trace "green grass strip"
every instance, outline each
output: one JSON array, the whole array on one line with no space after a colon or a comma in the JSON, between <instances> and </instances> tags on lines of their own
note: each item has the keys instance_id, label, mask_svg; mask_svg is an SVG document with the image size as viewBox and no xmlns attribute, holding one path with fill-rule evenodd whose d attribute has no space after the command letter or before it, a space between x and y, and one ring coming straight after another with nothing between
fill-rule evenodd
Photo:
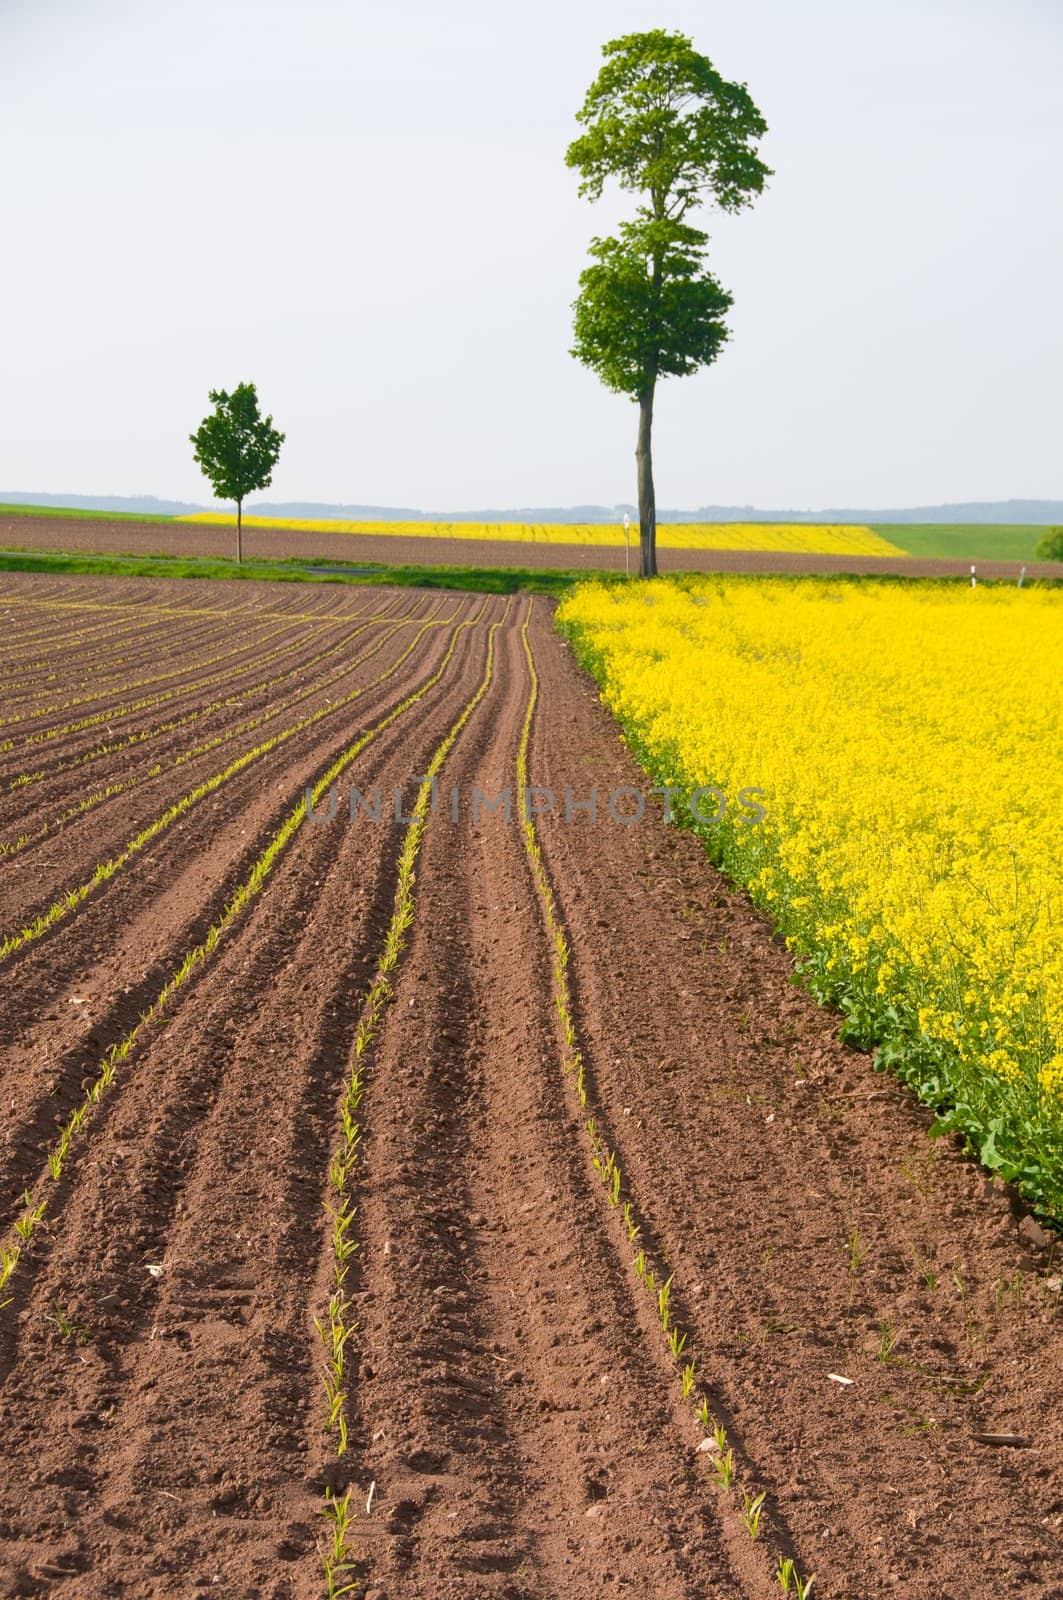
<instances>
[{"instance_id":1,"label":"green grass strip","mask_svg":"<svg viewBox=\"0 0 1063 1600\"><path fill-rule=\"evenodd\" d=\"M65 520L84 520L101 522L120 521L170 525L177 521L173 515L101 510L35 504L19 503L0 503L0 515L28 516L38 518L55 518Z\"/></svg>"},{"instance_id":2,"label":"green grass strip","mask_svg":"<svg viewBox=\"0 0 1063 1600\"><path fill-rule=\"evenodd\" d=\"M294 558L269 562L248 560L240 563L224 558L199 558L163 556L127 556L102 554L0 550L0 572L11 571L160 578L378 585L451 589L495 594L540 593L562 597L576 584L588 579L624 581L623 574L589 569L484 568L454 565L385 564L369 562L345 564L312 558Z\"/></svg>"}]
</instances>

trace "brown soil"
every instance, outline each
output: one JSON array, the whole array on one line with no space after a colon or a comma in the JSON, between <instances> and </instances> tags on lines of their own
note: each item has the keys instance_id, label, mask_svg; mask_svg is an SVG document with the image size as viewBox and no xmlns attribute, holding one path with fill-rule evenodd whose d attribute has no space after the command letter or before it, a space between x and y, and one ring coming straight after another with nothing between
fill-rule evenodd
<instances>
[{"instance_id":1,"label":"brown soil","mask_svg":"<svg viewBox=\"0 0 1063 1600\"><path fill-rule=\"evenodd\" d=\"M1059 1270L1021 1238L1018 1208L950 1147L927 1142L923 1111L835 1037L835 1023L792 986L787 954L691 839L650 815L636 825L543 818L543 854L572 950L569 968L592 1105L656 1262L674 1275L672 1301L714 1413L725 1423L743 1488L768 1491L763 1539L748 1541L736 1495L716 1488L625 1232L594 1171L572 1080L563 1073L543 915L516 820L470 814L470 791L509 785L530 683L519 631L528 603L449 599L445 617L389 679L233 779L23 954L0 963L3 1221L44 1166L56 1117L218 912L309 780L440 665L455 623L467 620L441 682L369 744L340 783L337 820L299 830L257 899L130 1058L66 1167L0 1311L0 1593L132 1600L212 1591L241 1600L319 1600L325 1488L351 1489L358 1584L378 1600L584 1600L605 1592L695 1600L768 1600L777 1557L790 1554L823 1597L1056 1597L1063 1522ZM330 1267L326 1176L355 1029L392 909L401 827L345 817L350 787L390 789L419 773L480 682L496 621L491 685L449 754L417 868L415 918L370 1061L358 1166L348 1453L338 1461L325 1429L319 1338ZM275 587L21 577L0 579L12 655L29 667L67 648L70 604L121 626L157 605L195 662L275 611L302 623L306 661L372 609L427 616L433 598L342 589L278 594ZM530 752L530 780L581 794L642 780L537 599L529 635L542 687ZM150 780L107 821L105 806L32 850L57 884L81 882L103 849L192 785L188 766ZM122 775L202 737L198 730L98 760L101 772ZM41 903L37 885L0 859L8 927ZM99 636L63 662L56 697L108 667ZM399 657L406 627L351 676L367 685ZM0 790L0 839L10 836L20 791ZM69 798L60 772L41 781L35 805ZM308 689L335 668L331 657L307 667ZM214 718L219 730L250 715L245 703ZM977 1443L976 1434L1009 1432L1017 1447ZM188 608L219 608L201 631Z\"/></svg>"},{"instance_id":2,"label":"brown soil","mask_svg":"<svg viewBox=\"0 0 1063 1600\"><path fill-rule=\"evenodd\" d=\"M311 559L391 564L605 570L624 570L624 548L557 544L332 533L299 529L249 527L244 532L245 559ZM119 521L47 518L0 514L0 548L120 554L232 557L235 534L230 527L186 522L177 526ZM909 557L889 558L773 552L661 550L658 557L661 570L747 573L942 576L969 574L970 562ZM978 561L978 573L985 578L1017 578L1022 564L1008 561ZM1063 563L1026 563L1028 577L1063 577Z\"/></svg>"}]
</instances>

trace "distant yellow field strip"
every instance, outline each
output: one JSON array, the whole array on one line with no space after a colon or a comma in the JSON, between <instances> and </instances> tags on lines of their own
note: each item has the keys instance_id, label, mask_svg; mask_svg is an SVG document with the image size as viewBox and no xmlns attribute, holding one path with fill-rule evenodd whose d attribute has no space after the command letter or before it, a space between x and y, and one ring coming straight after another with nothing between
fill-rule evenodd
<instances>
[{"instance_id":1,"label":"distant yellow field strip","mask_svg":"<svg viewBox=\"0 0 1063 1600\"><path fill-rule=\"evenodd\" d=\"M908 553L862 525L739 523L699 524L660 524L656 535L659 548L748 551L787 551L797 553L843 554L894 557ZM244 517L244 527L271 527L305 531L347 534L550 544L577 544L599 547L623 546L626 538L622 524L525 524L521 523L340 521ZM230 526L235 519L227 514L212 513L175 521ZM631 529L631 540L637 543L637 526Z\"/></svg>"}]
</instances>

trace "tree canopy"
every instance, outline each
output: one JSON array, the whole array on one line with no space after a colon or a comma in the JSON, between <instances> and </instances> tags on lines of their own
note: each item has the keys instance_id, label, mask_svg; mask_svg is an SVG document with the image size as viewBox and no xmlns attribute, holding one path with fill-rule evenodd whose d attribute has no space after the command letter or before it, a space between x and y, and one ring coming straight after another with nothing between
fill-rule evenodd
<instances>
[{"instance_id":1,"label":"tree canopy","mask_svg":"<svg viewBox=\"0 0 1063 1600\"><path fill-rule=\"evenodd\" d=\"M662 375L688 375L715 359L728 334L723 318L733 299L702 265L702 234L679 223L665 220L621 224L618 238L593 239L589 251L594 263L582 271L574 321L575 355L615 391L637 398Z\"/></svg>"},{"instance_id":2,"label":"tree canopy","mask_svg":"<svg viewBox=\"0 0 1063 1600\"><path fill-rule=\"evenodd\" d=\"M1047 528L1036 547L1035 556L1037 560L1063 562L1063 527Z\"/></svg>"},{"instance_id":3,"label":"tree canopy","mask_svg":"<svg viewBox=\"0 0 1063 1600\"><path fill-rule=\"evenodd\" d=\"M210 390L209 398L214 408L190 439L194 446L194 453L217 498L235 501L237 508L237 560L242 557L242 504L246 496L269 486L285 435L274 428L272 416L261 417L255 383L240 383L231 393L221 390Z\"/></svg>"},{"instance_id":4,"label":"tree canopy","mask_svg":"<svg viewBox=\"0 0 1063 1600\"><path fill-rule=\"evenodd\" d=\"M708 58L695 51L691 39L681 34L655 30L623 36L603 46L605 62L576 117L586 131L570 144L565 160L581 174L580 193L593 200L600 198L607 178L616 178L622 189L649 196L651 215L679 220L708 193L719 208L732 213L751 203L772 173L756 153L755 144L768 130L745 85L725 81Z\"/></svg>"},{"instance_id":5,"label":"tree canopy","mask_svg":"<svg viewBox=\"0 0 1063 1600\"><path fill-rule=\"evenodd\" d=\"M574 356L597 373L604 385L637 401L640 407L638 446L640 532L643 575L656 573L656 520L651 438L654 395L659 377L688 375L715 360L728 336L725 319L733 299L706 266L707 235L686 221L689 212L707 201L727 212L738 212L760 195L771 172L755 149L767 126L744 85L727 82L684 34L655 31L626 35L603 46L605 61L576 117L584 131L570 144L565 161L580 173L580 194L598 200L608 180L643 197L632 220L622 223L614 236L593 239L574 309Z\"/></svg>"}]
</instances>

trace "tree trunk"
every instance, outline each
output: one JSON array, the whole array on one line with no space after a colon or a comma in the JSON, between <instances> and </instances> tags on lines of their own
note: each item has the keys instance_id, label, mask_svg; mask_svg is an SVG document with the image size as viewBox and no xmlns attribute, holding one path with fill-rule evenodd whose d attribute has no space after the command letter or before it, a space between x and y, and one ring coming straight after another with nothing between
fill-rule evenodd
<instances>
[{"instance_id":1,"label":"tree trunk","mask_svg":"<svg viewBox=\"0 0 1063 1600\"><path fill-rule=\"evenodd\" d=\"M237 561L239 565L242 561L242 500L237 500Z\"/></svg>"},{"instance_id":2,"label":"tree trunk","mask_svg":"<svg viewBox=\"0 0 1063 1600\"><path fill-rule=\"evenodd\" d=\"M638 473L638 492L640 531L640 577L657 577L656 550L656 512L652 462L652 430L655 378L651 378L639 399L639 424L636 454Z\"/></svg>"}]
</instances>

